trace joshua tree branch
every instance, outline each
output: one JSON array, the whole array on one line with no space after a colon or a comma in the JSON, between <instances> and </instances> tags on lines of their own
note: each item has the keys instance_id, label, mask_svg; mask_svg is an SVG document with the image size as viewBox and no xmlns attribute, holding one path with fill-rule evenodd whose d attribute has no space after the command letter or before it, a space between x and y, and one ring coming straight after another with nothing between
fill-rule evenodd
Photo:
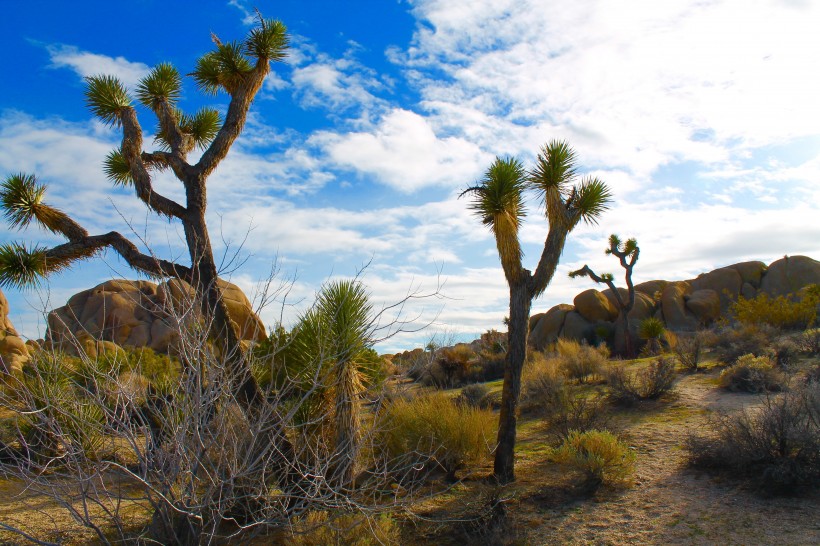
<instances>
[{"instance_id":1,"label":"joshua tree branch","mask_svg":"<svg viewBox=\"0 0 820 546\"><path fill-rule=\"evenodd\" d=\"M121 150L122 155L129 164L131 176L133 180L137 195L151 210L168 217L184 218L187 212L185 208L174 201L159 194L153 190L150 175L142 158L142 133L134 108L125 108L120 117L123 129L123 136Z\"/></svg>"},{"instance_id":2,"label":"joshua tree branch","mask_svg":"<svg viewBox=\"0 0 820 546\"><path fill-rule=\"evenodd\" d=\"M543 251L537 267L534 274L529 278L529 291L532 297L537 297L541 295L552 280L565 244L569 230L562 224L555 224L550 227Z\"/></svg>"}]
</instances>

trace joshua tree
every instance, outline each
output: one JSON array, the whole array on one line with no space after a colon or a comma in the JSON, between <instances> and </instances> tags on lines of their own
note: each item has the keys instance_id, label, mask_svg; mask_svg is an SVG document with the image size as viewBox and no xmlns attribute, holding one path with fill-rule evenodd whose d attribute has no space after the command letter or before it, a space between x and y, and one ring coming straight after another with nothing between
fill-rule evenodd
<instances>
[{"instance_id":1,"label":"joshua tree","mask_svg":"<svg viewBox=\"0 0 820 546\"><path fill-rule=\"evenodd\" d=\"M471 194L473 198L470 207L495 236L498 253L510 291L510 303L508 327L508 349L506 357L498 435L494 464L494 476L501 484L514 481L514 452L516 436L517 411L521 388L521 375L527 352L528 324L532 301L543 293L553 277L568 235L580 222L595 223L608 206L611 194L605 183L595 178L578 179L575 153L567 143L562 141L552 141L541 149L533 169L528 174L519 160L512 158L496 158L476 187L467 188L461 195ZM523 253L518 235L521 224L526 213L524 204L525 194L530 189L538 194L549 225L549 229L541 256L533 274L522 266Z\"/></svg>"},{"instance_id":2,"label":"joshua tree","mask_svg":"<svg viewBox=\"0 0 820 546\"><path fill-rule=\"evenodd\" d=\"M580 269L569 273L570 277L588 276L593 282L606 284L612 293L618 306L619 314L618 318L619 326L623 328L625 343L625 352L628 357L634 357L634 346L630 329L629 314L635 304L635 291L632 279L633 268L639 257L640 250L635 239L630 237L624 244L616 234L611 234L609 240L609 248L605 249L605 254L617 256L625 272L625 280L627 287L627 297L626 302L614 284L614 277L610 272L598 275L586 264Z\"/></svg>"}]
</instances>

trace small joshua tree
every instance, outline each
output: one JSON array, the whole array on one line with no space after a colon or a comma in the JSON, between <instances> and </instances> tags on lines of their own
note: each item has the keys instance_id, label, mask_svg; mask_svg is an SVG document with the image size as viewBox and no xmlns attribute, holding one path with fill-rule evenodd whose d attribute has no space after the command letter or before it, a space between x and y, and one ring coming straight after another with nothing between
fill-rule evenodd
<instances>
[{"instance_id":1,"label":"small joshua tree","mask_svg":"<svg viewBox=\"0 0 820 546\"><path fill-rule=\"evenodd\" d=\"M630 237L624 244L616 234L611 234L609 240L609 248L605 249L605 254L617 256L625 272L625 280L627 287L627 297L625 301L614 283L614 276L610 273L605 273L598 275L586 264L581 269L568 273L571 278L582 276L587 276L596 283L607 285L612 293L618 306L619 314L618 318L619 327L623 329L625 342L625 352L628 357L634 357L634 344L631 336L629 314L634 306L635 300L635 291L632 279L633 268L639 257L640 250L635 239Z\"/></svg>"}]
</instances>

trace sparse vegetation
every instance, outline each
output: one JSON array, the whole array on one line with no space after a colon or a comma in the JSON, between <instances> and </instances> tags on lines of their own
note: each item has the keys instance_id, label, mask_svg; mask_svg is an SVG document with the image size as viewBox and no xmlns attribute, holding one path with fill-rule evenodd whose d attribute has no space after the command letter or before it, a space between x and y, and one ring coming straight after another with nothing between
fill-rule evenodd
<instances>
[{"instance_id":1,"label":"sparse vegetation","mask_svg":"<svg viewBox=\"0 0 820 546\"><path fill-rule=\"evenodd\" d=\"M705 334L702 332L698 332L692 335L677 335L672 348L674 353L677 358L679 363L684 370L694 372L698 372L704 346L704 340Z\"/></svg>"},{"instance_id":2,"label":"sparse vegetation","mask_svg":"<svg viewBox=\"0 0 820 546\"><path fill-rule=\"evenodd\" d=\"M820 301L820 285L811 285L803 289L799 298L780 296L773 298L762 292L753 298L748 299L741 296L732 306L731 311L739 323L746 325L760 325L764 324L775 328L791 330L804 330L816 323L818 305Z\"/></svg>"},{"instance_id":3,"label":"sparse vegetation","mask_svg":"<svg viewBox=\"0 0 820 546\"><path fill-rule=\"evenodd\" d=\"M584 383L600 373L606 364L609 354L608 348L604 344L594 347L573 340L559 339L555 347L559 369L569 378L578 380L580 383Z\"/></svg>"},{"instance_id":4,"label":"sparse vegetation","mask_svg":"<svg viewBox=\"0 0 820 546\"><path fill-rule=\"evenodd\" d=\"M757 357L751 354L747 354L738 358L735 364L725 369L721 374L719 380L720 387L735 392L746 392L753 393L776 392L784 389L786 382L782 372L775 368L774 363L771 358L764 356Z\"/></svg>"},{"instance_id":5,"label":"sparse vegetation","mask_svg":"<svg viewBox=\"0 0 820 546\"><path fill-rule=\"evenodd\" d=\"M731 327L724 327L718 330L710 341L715 357L726 364L732 364L740 357L747 354L751 354L755 356L764 356L770 354L772 341L778 333L774 328L765 324L754 325L754 324Z\"/></svg>"},{"instance_id":6,"label":"sparse vegetation","mask_svg":"<svg viewBox=\"0 0 820 546\"><path fill-rule=\"evenodd\" d=\"M672 389L677 377L675 360L667 357L658 357L647 366L635 371L629 371L622 363L612 363L606 372L606 378L609 389L609 396L615 403L628 406L642 400L649 400L656 399Z\"/></svg>"},{"instance_id":7,"label":"sparse vegetation","mask_svg":"<svg viewBox=\"0 0 820 546\"><path fill-rule=\"evenodd\" d=\"M583 432L571 431L561 446L553 451L552 458L555 462L568 465L582 472L584 476L584 485L593 488L603 484L616 485L625 482L634 471L635 455L627 446L608 431L590 430Z\"/></svg>"}]
</instances>

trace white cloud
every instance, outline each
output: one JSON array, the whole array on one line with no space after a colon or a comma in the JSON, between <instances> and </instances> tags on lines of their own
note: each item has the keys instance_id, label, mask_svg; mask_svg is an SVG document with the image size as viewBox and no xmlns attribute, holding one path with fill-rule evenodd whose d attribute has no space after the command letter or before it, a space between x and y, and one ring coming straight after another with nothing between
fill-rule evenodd
<instances>
[{"instance_id":1,"label":"white cloud","mask_svg":"<svg viewBox=\"0 0 820 546\"><path fill-rule=\"evenodd\" d=\"M135 87L141 78L145 77L150 71L149 67L142 63L129 61L122 56L112 57L81 50L75 46L59 44L45 46L51 58L51 68L69 68L75 71L79 76L84 77L99 75L115 75L128 87Z\"/></svg>"},{"instance_id":2,"label":"white cloud","mask_svg":"<svg viewBox=\"0 0 820 546\"><path fill-rule=\"evenodd\" d=\"M376 180L408 194L424 187L439 185L453 187L463 186L474 179L481 171L490 158L474 144L464 138L437 136L429 122L423 117L407 110L393 109L382 118L372 132L355 132L344 134L325 132L316 133L309 142L322 148L336 165L376 176Z\"/></svg>"}]
</instances>

